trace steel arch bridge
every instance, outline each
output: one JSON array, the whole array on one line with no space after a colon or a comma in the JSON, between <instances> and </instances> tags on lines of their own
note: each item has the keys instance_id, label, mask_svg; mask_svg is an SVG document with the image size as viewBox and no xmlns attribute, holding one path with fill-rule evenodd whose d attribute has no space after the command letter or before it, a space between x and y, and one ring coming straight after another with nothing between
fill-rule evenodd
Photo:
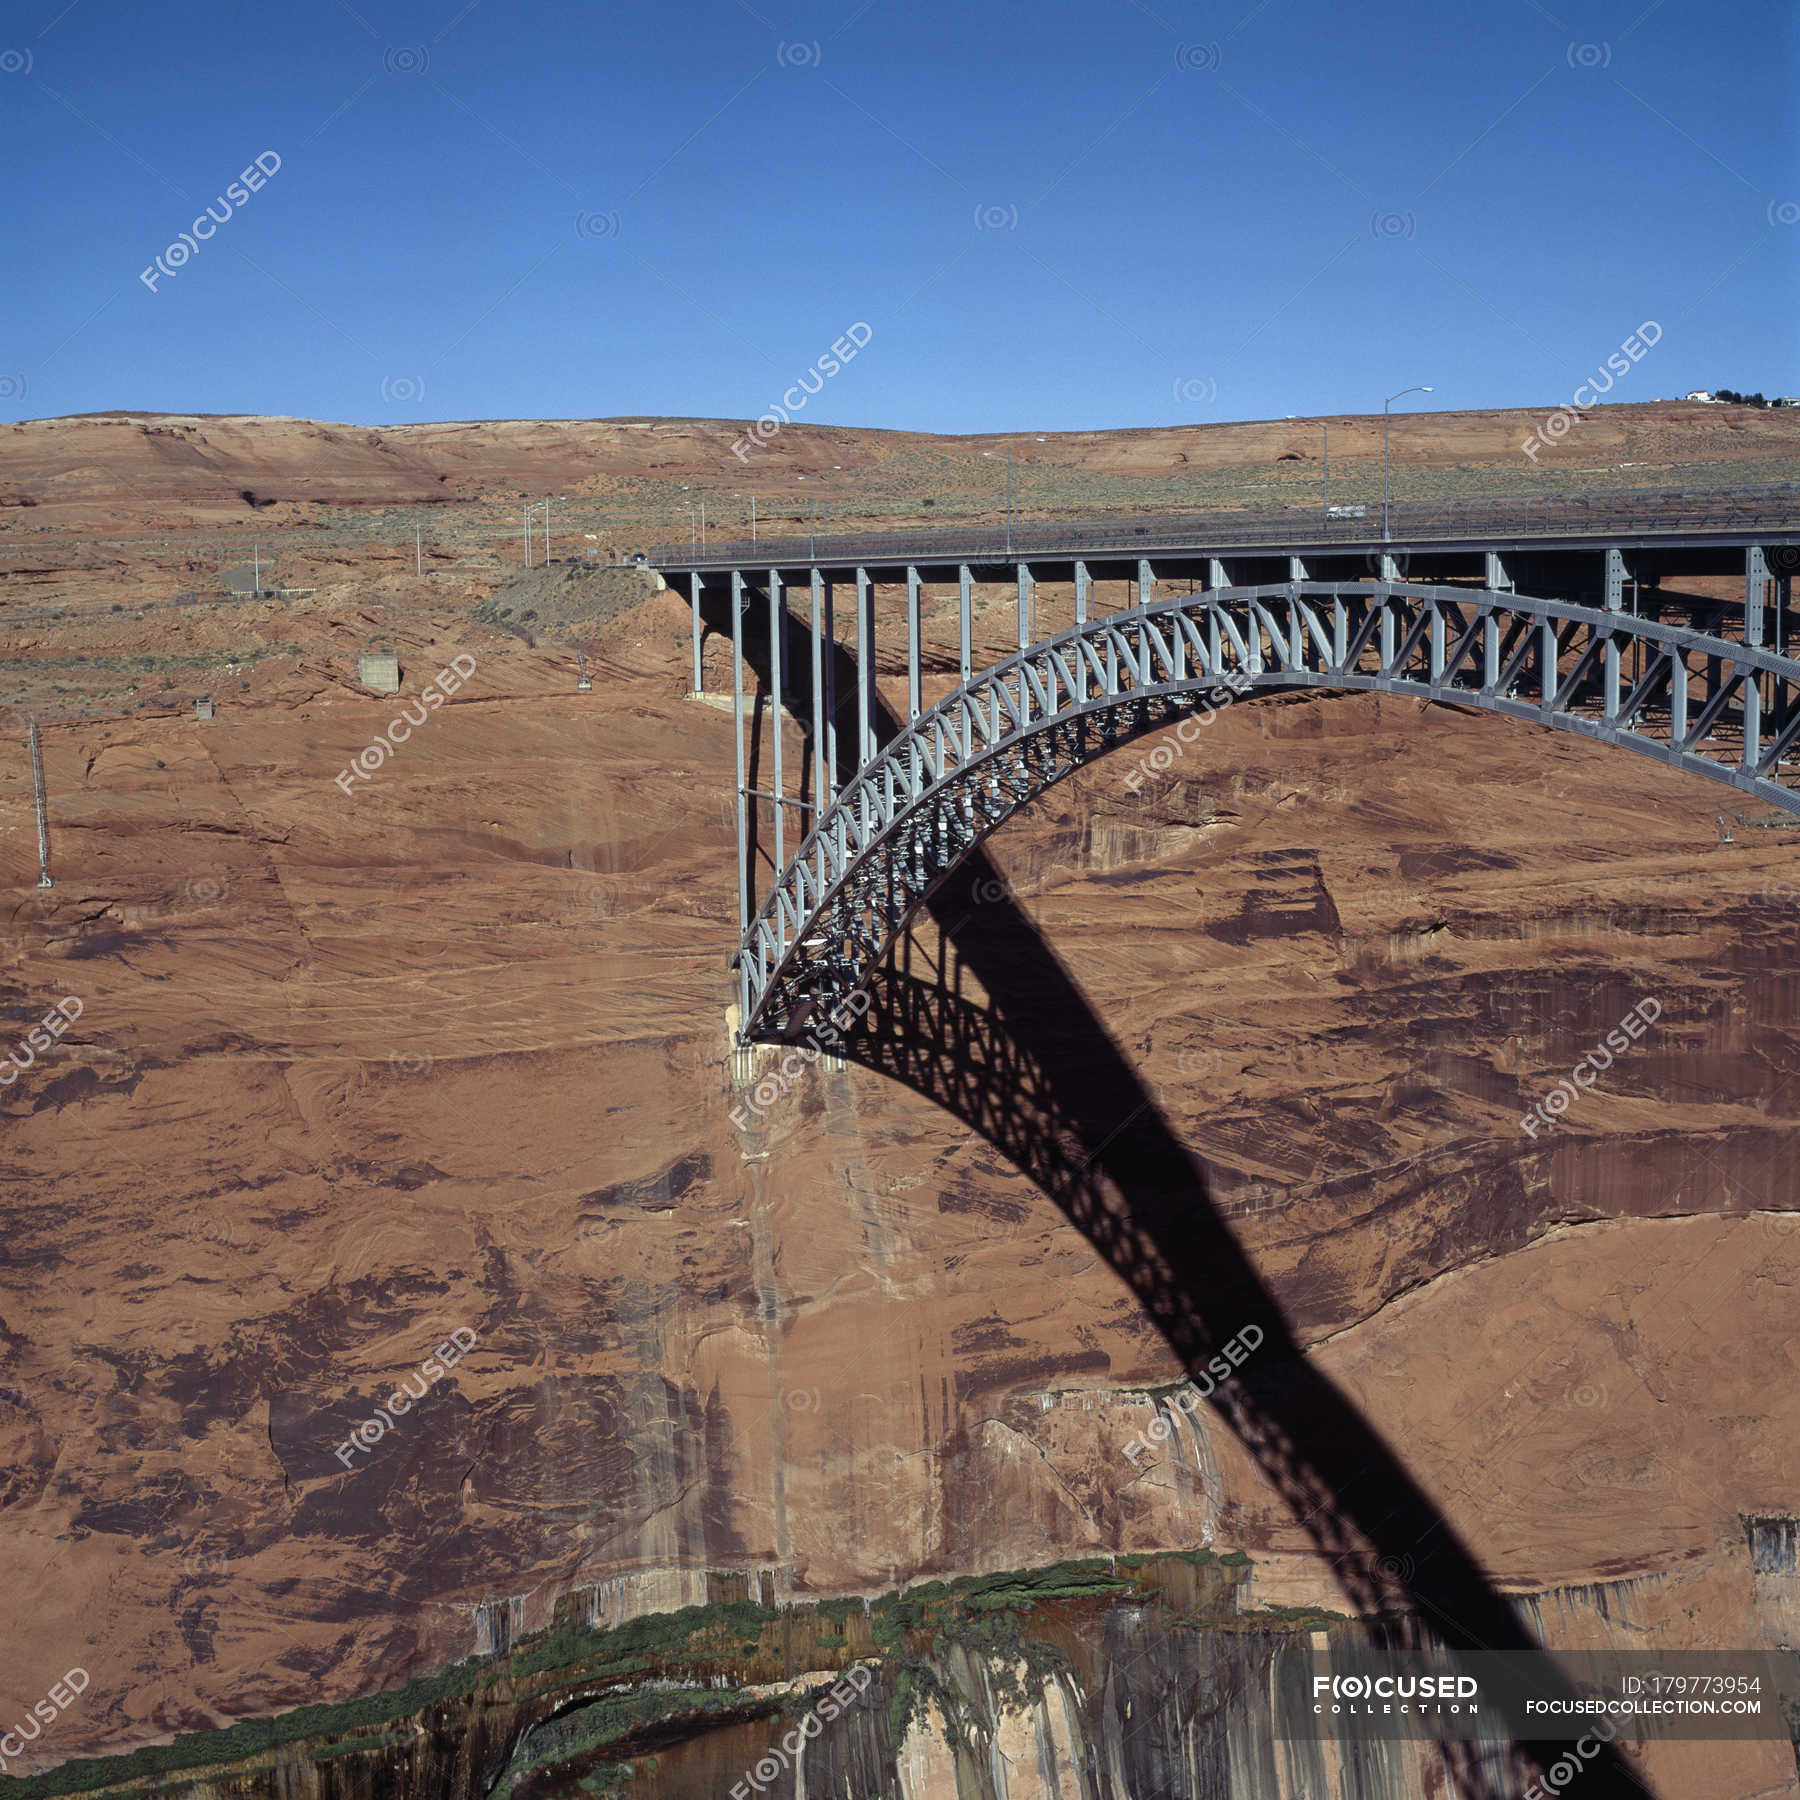
<instances>
[{"instance_id":1,"label":"steel arch bridge","mask_svg":"<svg viewBox=\"0 0 1800 1800\"><path fill-rule=\"evenodd\" d=\"M866 987L912 914L975 845L1048 787L1121 743L1242 694L1303 690L1390 692L1475 708L1601 740L1707 776L1790 812L1800 813L1800 769L1785 766L1800 736L1800 662L1771 651L1622 613L1494 590L1399 583L1301 582L1190 593L1084 622L993 665L911 720L835 794L748 924L737 953L740 1042L792 1040Z\"/></svg>"}]
</instances>

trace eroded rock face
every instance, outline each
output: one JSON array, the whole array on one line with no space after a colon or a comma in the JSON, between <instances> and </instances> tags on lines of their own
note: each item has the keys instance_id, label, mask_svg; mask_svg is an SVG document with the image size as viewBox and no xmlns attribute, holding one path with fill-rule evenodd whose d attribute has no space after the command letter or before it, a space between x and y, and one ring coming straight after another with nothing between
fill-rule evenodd
<instances>
[{"instance_id":1,"label":"eroded rock face","mask_svg":"<svg viewBox=\"0 0 1800 1800\"><path fill-rule=\"evenodd\" d=\"M604 693L527 650L486 653L466 692L351 796L332 780L393 707L310 691L200 727L166 718L49 731L59 886L37 895L27 779L5 778L7 1030L77 993L80 1022L1 1098L8 1166L0 1247L0 1534L8 1568L0 1719L18 1716L74 1663L93 1684L14 1770L307 1701L352 1697L543 1626L569 1594L602 1621L704 1599L721 1576L780 1597L875 1591L924 1574L1033 1565L1098 1550L1209 1544L1253 1550L1260 1602L1337 1600L1311 1537L1214 1413L1167 1407L1183 1373L1132 1292L1013 1162L945 1107L856 1065L808 1067L753 1130L739 1131L725 1023L733 929L730 718L683 699L686 614L667 594L618 624ZM1211 1198L1325 1367L1506 1588L1542 1592L1545 1624L1599 1630L1582 1589L1616 1596L1605 1625L1620 1640L1738 1646L1791 1639L1797 1385L1792 1365L1797 845L1783 829L1716 829L1721 793L1614 751L1407 703L1241 702L1146 796L1126 792L1120 757L1069 781L992 844L998 867L1161 1113L1203 1162ZM1522 1117L1645 994L1662 1016L1562 1121L1528 1136ZM368 1446L337 1453L457 1329L476 1346ZM1735 1796L1781 1776L1697 1759L1670 1793Z\"/></svg>"}]
</instances>

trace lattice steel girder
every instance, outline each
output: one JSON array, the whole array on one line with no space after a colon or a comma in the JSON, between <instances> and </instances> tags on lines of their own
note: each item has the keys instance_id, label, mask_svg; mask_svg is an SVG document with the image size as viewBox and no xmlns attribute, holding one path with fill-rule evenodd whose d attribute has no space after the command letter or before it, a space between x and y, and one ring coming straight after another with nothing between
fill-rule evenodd
<instances>
[{"instance_id":1,"label":"lattice steel girder","mask_svg":"<svg viewBox=\"0 0 1800 1800\"><path fill-rule=\"evenodd\" d=\"M817 817L813 831L771 890L740 943L744 1038L794 1036L823 1006L865 985L906 920L978 842L1046 788L1118 743L1186 714L1225 677L1244 691L1308 688L1405 693L1478 708L1603 740L1724 782L1785 810L1800 813L1800 793L1782 778L1782 764L1800 739L1800 663L1759 648L1606 611L1497 591L1404 584L1301 582L1182 595L1081 624L997 663L895 733ZM1620 699L1620 652L1634 640L1643 647L1646 674ZM1708 751L1710 733L1729 723L1735 740ZM1531 672L1534 699L1513 693ZM1764 742L1763 721L1780 722Z\"/></svg>"}]
</instances>

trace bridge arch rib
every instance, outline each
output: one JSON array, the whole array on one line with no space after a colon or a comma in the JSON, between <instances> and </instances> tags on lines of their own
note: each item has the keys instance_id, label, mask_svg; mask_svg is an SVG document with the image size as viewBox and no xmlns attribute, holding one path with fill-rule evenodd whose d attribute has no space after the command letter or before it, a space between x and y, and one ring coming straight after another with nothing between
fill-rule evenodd
<instances>
[{"instance_id":1,"label":"bridge arch rib","mask_svg":"<svg viewBox=\"0 0 1800 1800\"><path fill-rule=\"evenodd\" d=\"M974 847L1049 786L1118 745L1229 695L1301 690L1392 692L1468 706L1605 741L1726 783L1782 809L1800 813L1800 771L1785 777L1784 761L1800 754L1800 661L1625 614L1496 591L1395 583L1293 583L1178 596L1087 622L991 666L910 722L834 796L752 920L737 953L742 1041L792 1039L866 985L915 910Z\"/></svg>"}]
</instances>

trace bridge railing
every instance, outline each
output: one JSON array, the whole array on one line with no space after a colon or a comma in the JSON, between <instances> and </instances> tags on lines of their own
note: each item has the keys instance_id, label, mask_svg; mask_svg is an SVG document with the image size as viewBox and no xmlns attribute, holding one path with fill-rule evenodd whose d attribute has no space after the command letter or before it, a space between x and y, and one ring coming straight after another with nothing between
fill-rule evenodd
<instances>
[{"instance_id":1,"label":"bridge railing","mask_svg":"<svg viewBox=\"0 0 1800 1800\"><path fill-rule=\"evenodd\" d=\"M657 561L663 569L719 568L900 559L979 561L1029 558L1034 554L1113 551L1136 555L1167 548L1222 550L1245 546L1293 548L1362 547L1382 541L1380 503L1370 502L1353 509L1300 508L1119 517L1061 523L1015 523L1009 533L1000 521L926 531L847 535L826 533L710 543L704 552L668 550ZM1800 483L1783 483L1716 491L1646 490L1391 505L1387 539L1397 546L1475 539L1547 539L1604 534L1667 535L1690 532L1764 530L1781 535L1800 531Z\"/></svg>"}]
</instances>

